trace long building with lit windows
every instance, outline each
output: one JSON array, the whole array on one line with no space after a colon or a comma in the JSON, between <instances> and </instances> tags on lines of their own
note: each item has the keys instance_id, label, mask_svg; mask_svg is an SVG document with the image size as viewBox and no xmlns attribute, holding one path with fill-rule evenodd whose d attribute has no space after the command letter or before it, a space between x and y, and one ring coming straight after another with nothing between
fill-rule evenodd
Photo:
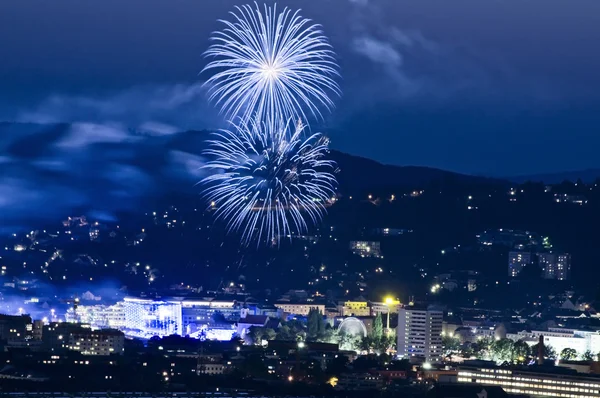
<instances>
[{"instance_id":1,"label":"long building with lit windows","mask_svg":"<svg viewBox=\"0 0 600 398\"><path fill-rule=\"evenodd\" d=\"M457 383L468 383L486 386L501 386L508 394L526 394L531 396L552 397L587 398L600 397L600 377L591 377L574 373L554 371L548 372L542 369L522 370L487 367L459 367L457 377Z\"/></svg>"}]
</instances>

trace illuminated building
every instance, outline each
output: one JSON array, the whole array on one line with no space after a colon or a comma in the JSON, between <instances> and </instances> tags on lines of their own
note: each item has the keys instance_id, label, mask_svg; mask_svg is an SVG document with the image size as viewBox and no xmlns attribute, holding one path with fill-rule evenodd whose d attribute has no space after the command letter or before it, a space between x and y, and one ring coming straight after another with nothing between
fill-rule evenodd
<instances>
[{"instance_id":1,"label":"illuminated building","mask_svg":"<svg viewBox=\"0 0 600 398\"><path fill-rule=\"evenodd\" d=\"M216 319L221 317L225 320L234 322L240 319L241 307L233 301L205 300L198 300L186 299L181 302L183 329L186 334L192 334L199 330L204 326L217 323Z\"/></svg>"},{"instance_id":2,"label":"illuminated building","mask_svg":"<svg viewBox=\"0 0 600 398\"><path fill-rule=\"evenodd\" d=\"M343 303L340 309L340 312L343 317L350 316L371 316L371 309L367 301L347 301Z\"/></svg>"},{"instance_id":3,"label":"illuminated building","mask_svg":"<svg viewBox=\"0 0 600 398\"><path fill-rule=\"evenodd\" d=\"M325 312L325 305L307 302L299 303L280 302L274 304L277 308L281 309L285 314L296 315L307 316L311 309L316 309L324 314Z\"/></svg>"},{"instance_id":4,"label":"illuminated building","mask_svg":"<svg viewBox=\"0 0 600 398\"><path fill-rule=\"evenodd\" d=\"M125 334L135 337L144 338L150 338L154 336L183 335L182 307L180 302L170 302L136 298L125 298L123 303L125 316Z\"/></svg>"},{"instance_id":5,"label":"illuminated building","mask_svg":"<svg viewBox=\"0 0 600 398\"><path fill-rule=\"evenodd\" d=\"M570 254L566 253L556 253L551 251L546 253L538 253L538 262L543 271L543 277L546 279L567 280L570 278L571 260Z\"/></svg>"},{"instance_id":6,"label":"illuminated building","mask_svg":"<svg viewBox=\"0 0 600 398\"><path fill-rule=\"evenodd\" d=\"M74 322L88 324L95 328L99 328L101 329L108 328L121 329L126 327L124 302L119 302L110 306L104 305L78 306L76 313L72 308L67 310L66 317L67 322Z\"/></svg>"},{"instance_id":7,"label":"illuminated building","mask_svg":"<svg viewBox=\"0 0 600 398\"><path fill-rule=\"evenodd\" d=\"M442 345L442 337L441 337L443 318L443 312L441 311L426 309L419 309L412 307L406 307L399 310L399 315L397 331L398 335L397 353L399 357L419 359L429 362L437 362L441 359Z\"/></svg>"},{"instance_id":8,"label":"illuminated building","mask_svg":"<svg viewBox=\"0 0 600 398\"><path fill-rule=\"evenodd\" d=\"M383 258L380 246L380 242L376 241L350 241L350 249L354 255L358 255L365 258Z\"/></svg>"},{"instance_id":9,"label":"illuminated building","mask_svg":"<svg viewBox=\"0 0 600 398\"><path fill-rule=\"evenodd\" d=\"M600 352L600 333L596 331L555 328L550 328L546 331L538 331L534 330L530 332L524 331L514 334L507 334L506 337L514 341L522 340L531 345L537 344L540 336L544 336L544 344L553 348L558 353L562 352L565 348L569 348L574 349L580 356L587 351L595 353Z\"/></svg>"},{"instance_id":10,"label":"illuminated building","mask_svg":"<svg viewBox=\"0 0 600 398\"><path fill-rule=\"evenodd\" d=\"M558 397L587 398L600 397L600 378L584 376L569 372L546 372L531 370L516 370L496 368L468 367L459 367L457 378L458 383L471 383L486 386L501 386L508 394L527 394L531 396Z\"/></svg>"},{"instance_id":11,"label":"illuminated building","mask_svg":"<svg viewBox=\"0 0 600 398\"><path fill-rule=\"evenodd\" d=\"M394 313L398 313L399 310L401 306L400 300L392 299L387 298L385 302L370 302L371 315L376 315L377 313L386 314L389 312Z\"/></svg>"},{"instance_id":12,"label":"illuminated building","mask_svg":"<svg viewBox=\"0 0 600 398\"><path fill-rule=\"evenodd\" d=\"M525 266L532 264L533 257L530 252L512 251L508 253L508 271L509 277L515 277L519 275L519 274Z\"/></svg>"},{"instance_id":13,"label":"illuminated building","mask_svg":"<svg viewBox=\"0 0 600 398\"><path fill-rule=\"evenodd\" d=\"M124 350L124 334L117 330L112 329L96 330L92 330L88 328L82 328L72 332L69 337L68 349L80 352L84 355L91 355L106 356L114 354L123 354Z\"/></svg>"}]
</instances>

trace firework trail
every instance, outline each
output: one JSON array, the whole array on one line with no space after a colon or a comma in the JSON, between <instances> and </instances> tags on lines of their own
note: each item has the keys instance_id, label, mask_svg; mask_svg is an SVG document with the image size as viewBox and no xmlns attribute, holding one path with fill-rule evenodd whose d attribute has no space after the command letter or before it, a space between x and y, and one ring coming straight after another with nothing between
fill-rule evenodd
<instances>
[{"instance_id":1,"label":"firework trail","mask_svg":"<svg viewBox=\"0 0 600 398\"><path fill-rule=\"evenodd\" d=\"M335 163L325 159L328 149L328 140L320 134L315 134L303 139L305 126L300 122L296 124L279 121L267 123L254 118L249 121L242 121L231 129L215 133L215 139L209 141L210 147L205 153L212 159L204 167L215 172L200 182L207 185L204 194L215 210L216 218L226 220L229 231L241 231L243 244L248 245L256 239L259 246L262 241L272 241L282 236L302 233L307 230L305 215L314 223L320 221L335 191L337 183L333 174Z\"/></svg>"},{"instance_id":2,"label":"firework trail","mask_svg":"<svg viewBox=\"0 0 600 398\"><path fill-rule=\"evenodd\" d=\"M240 118L246 123L254 115L263 122L267 118L289 120L308 120L305 112L316 118L322 118L320 107L330 110L334 105L327 93L340 94L340 88L333 79L339 75L333 51L319 27L286 7L278 14L276 5L272 7L265 5L263 12L256 2L253 9L249 4L236 8L238 12L232 12L233 22L221 20L225 25L224 30L213 33L213 43L204 55L214 58L204 69L217 71L206 83L209 87L209 97L229 119Z\"/></svg>"}]
</instances>

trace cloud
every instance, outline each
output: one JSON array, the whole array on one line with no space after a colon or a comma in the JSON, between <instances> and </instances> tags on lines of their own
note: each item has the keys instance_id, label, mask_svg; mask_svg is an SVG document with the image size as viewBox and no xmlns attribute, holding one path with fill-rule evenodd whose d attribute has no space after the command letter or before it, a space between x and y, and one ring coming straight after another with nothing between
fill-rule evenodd
<instances>
[{"instance_id":1,"label":"cloud","mask_svg":"<svg viewBox=\"0 0 600 398\"><path fill-rule=\"evenodd\" d=\"M528 78L517 73L503 59L483 49L444 39L433 39L417 29L411 29L398 25L398 18L389 18L386 12L391 5L382 6L382 2L351 0L350 22L343 36L351 37L349 51L343 61L353 66L344 70L344 90L348 97L342 118L356 113L357 108L381 105L393 107L415 103L435 105L458 101L480 103L517 98L522 101L555 99L544 88L546 84L535 78Z\"/></svg>"},{"instance_id":2,"label":"cloud","mask_svg":"<svg viewBox=\"0 0 600 398\"><path fill-rule=\"evenodd\" d=\"M91 123L76 123L70 126L68 134L63 139L56 143L56 147L71 148L81 148L90 145L100 143L120 143L133 140L133 138L124 130L122 126L114 125L103 125Z\"/></svg>"},{"instance_id":3,"label":"cloud","mask_svg":"<svg viewBox=\"0 0 600 398\"><path fill-rule=\"evenodd\" d=\"M99 214L112 218L121 210L139 210L145 204L149 205L160 199L165 192L199 193L200 189L195 184L203 175L203 160L201 155L206 132L175 132L167 125L146 124L146 131L139 131L116 124L101 124L89 122L71 124L0 124L0 147L7 149L0 163L0 217L3 221L3 227L17 228L31 221L56 220L76 211ZM35 150L24 151L20 149L35 141ZM149 129L155 133L148 134Z\"/></svg>"},{"instance_id":4,"label":"cloud","mask_svg":"<svg viewBox=\"0 0 600 398\"><path fill-rule=\"evenodd\" d=\"M199 192L200 188L194 185L204 176L202 152L206 135L198 129L221 127L222 121L206 101L204 89L200 83L186 84L136 86L121 91L95 96L54 94L30 109L20 112L16 123L0 123L0 216L4 227L21 225L29 220L54 219L68 215L75 209L114 218L116 213L122 210L138 210L144 204L160 199L164 192Z\"/></svg>"},{"instance_id":5,"label":"cloud","mask_svg":"<svg viewBox=\"0 0 600 398\"><path fill-rule=\"evenodd\" d=\"M212 127L220 125L220 121L212 107L208 104L202 83L190 84L152 85L144 85L132 87L121 91L108 93L99 96L53 94L31 109L20 112L16 117L17 121L27 123L60 123L89 122L102 123L117 122L132 128L145 129L149 132L161 134L170 134L182 127Z\"/></svg>"},{"instance_id":6,"label":"cloud","mask_svg":"<svg viewBox=\"0 0 600 398\"><path fill-rule=\"evenodd\" d=\"M364 36L354 39L354 50L359 53L364 55L372 61L378 63L380 63L388 67L397 68L402 65L402 55L389 43L377 40L373 38Z\"/></svg>"}]
</instances>

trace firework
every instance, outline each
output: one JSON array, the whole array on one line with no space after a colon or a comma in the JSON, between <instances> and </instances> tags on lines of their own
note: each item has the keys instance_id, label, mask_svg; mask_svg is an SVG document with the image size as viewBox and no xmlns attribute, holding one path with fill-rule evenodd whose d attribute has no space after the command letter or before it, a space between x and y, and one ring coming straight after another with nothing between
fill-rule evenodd
<instances>
[{"instance_id":1,"label":"firework","mask_svg":"<svg viewBox=\"0 0 600 398\"><path fill-rule=\"evenodd\" d=\"M338 74L333 51L319 27L286 7L279 14L276 7L264 6L263 12L255 2L255 9L248 5L236 7L237 12L232 12L233 22L221 20L225 25L224 29L213 34L213 43L204 55L215 58L203 69L217 71L206 83L209 87L209 98L221 108L221 112L231 119L238 117L246 122L255 114L260 121L269 118L296 119L308 120L305 112L316 118L323 118L319 108L331 109L334 104L327 93L339 94L340 90L334 79Z\"/></svg>"},{"instance_id":2,"label":"firework","mask_svg":"<svg viewBox=\"0 0 600 398\"><path fill-rule=\"evenodd\" d=\"M321 220L334 193L337 183L333 174L335 163L324 158L328 151L328 140L320 134L314 134L304 139L304 126L300 121L296 124L281 122L265 123L254 118L249 121L242 121L231 129L215 133L215 139L209 141L210 148L205 152L211 159L205 167L215 172L201 181L206 187L204 194L215 210L216 218L225 220L230 231L241 231L242 242L247 245L254 240L259 242L271 241L279 237L307 231L309 221L315 223Z\"/></svg>"}]
</instances>

